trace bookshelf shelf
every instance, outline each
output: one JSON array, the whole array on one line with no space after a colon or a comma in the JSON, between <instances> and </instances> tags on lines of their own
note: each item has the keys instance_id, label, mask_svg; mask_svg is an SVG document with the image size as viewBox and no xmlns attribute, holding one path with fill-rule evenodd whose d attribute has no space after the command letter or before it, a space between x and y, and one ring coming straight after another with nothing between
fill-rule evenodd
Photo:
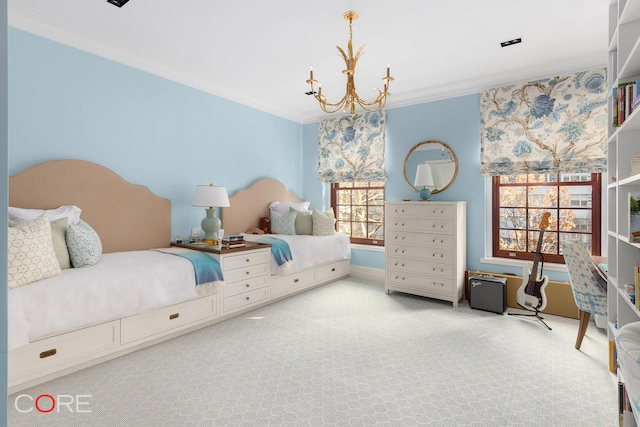
<instances>
[{"instance_id":1,"label":"bookshelf shelf","mask_svg":"<svg viewBox=\"0 0 640 427\"><path fill-rule=\"evenodd\" d=\"M640 111L632 111L618 128L613 124L615 104L612 95L608 103L610 120L608 146L608 154L609 176L617 179L607 185L608 206L607 211L608 277L608 328L610 359L610 370L615 371L617 363L614 357L615 351L615 339L622 327L628 324L640 321L640 312L624 291L624 284L634 284L634 267L640 256L640 244L629 242L629 195L640 191L640 174L632 175L632 158L640 154ZM609 7L609 57L608 70L613 74L609 76L610 93L620 93L619 85L635 81L640 79L640 0L614 0ZM636 425L640 415L635 413L631 417L628 412L623 420L625 427ZM624 372L618 371L621 387L624 387ZM637 400L640 396L629 396Z\"/></svg>"}]
</instances>

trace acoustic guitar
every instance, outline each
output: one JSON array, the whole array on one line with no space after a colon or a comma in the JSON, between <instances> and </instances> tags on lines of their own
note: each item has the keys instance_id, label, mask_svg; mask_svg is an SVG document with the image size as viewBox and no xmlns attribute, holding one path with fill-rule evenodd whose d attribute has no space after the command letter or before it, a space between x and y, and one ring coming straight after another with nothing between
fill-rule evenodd
<instances>
[{"instance_id":1,"label":"acoustic guitar","mask_svg":"<svg viewBox=\"0 0 640 427\"><path fill-rule=\"evenodd\" d=\"M538 277L538 265L542 258L542 254L541 250L544 230L548 229L550 213L546 212L543 216L539 226L540 230L536 251L534 257L533 265L530 272L527 265L523 267L523 283L518 290L516 295L517 303L524 308L529 310L542 311L546 306L547 302L545 290L549 280L547 276Z\"/></svg>"}]
</instances>

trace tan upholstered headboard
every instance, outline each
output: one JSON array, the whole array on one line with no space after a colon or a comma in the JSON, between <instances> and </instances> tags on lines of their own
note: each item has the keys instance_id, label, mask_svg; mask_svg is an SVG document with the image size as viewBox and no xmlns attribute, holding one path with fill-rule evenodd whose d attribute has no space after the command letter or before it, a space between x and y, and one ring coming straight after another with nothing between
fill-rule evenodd
<instances>
[{"instance_id":1,"label":"tan upholstered headboard","mask_svg":"<svg viewBox=\"0 0 640 427\"><path fill-rule=\"evenodd\" d=\"M63 205L76 205L82 209L81 218L97 231L100 237L104 253L146 249L169 246L171 237L171 205L169 200L154 195L147 187L129 183L108 168L88 161L78 160L54 160L35 165L15 175L9 177L9 206L34 209L53 209Z\"/></svg>"},{"instance_id":2,"label":"tan upholstered headboard","mask_svg":"<svg viewBox=\"0 0 640 427\"><path fill-rule=\"evenodd\" d=\"M222 227L225 231L225 234L235 234L244 232L253 227L259 227L259 217L269 217L269 203L276 201L283 203L293 203L302 201L295 193L289 191L282 183L275 179L269 178L265 178L255 182L248 188L243 190L239 190L230 197L230 207L221 208L221 213Z\"/></svg>"}]
</instances>

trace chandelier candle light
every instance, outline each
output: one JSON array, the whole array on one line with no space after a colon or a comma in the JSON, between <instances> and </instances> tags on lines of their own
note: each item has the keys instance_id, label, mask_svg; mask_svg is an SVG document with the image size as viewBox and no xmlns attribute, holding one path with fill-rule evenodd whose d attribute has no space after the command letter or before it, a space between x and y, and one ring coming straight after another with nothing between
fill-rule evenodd
<instances>
[{"instance_id":1,"label":"chandelier candle light","mask_svg":"<svg viewBox=\"0 0 640 427\"><path fill-rule=\"evenodd\" d=\"M376 88L378 95L373 101L366 101L359 97L357 93L354 81L355 69L358 59L363 53L365 45L360 46L354 58L352 44L352 24L359 16L357 12L353 11L348 11L343 14L343 18L349 22L349 28L350 38L347 46L348 56L340 46L336 46L344 60L347 68L341 72L347 76L346 91L345 95L337 103L330 103L326 97L322 94L322 86L318 81L313 78L313 70L310 66L310 78L306 81L311 87L311 92L318 101L322 110L328 113L334 113L342 108L354 115L356 104L360 105L364 110L371 112L378 111L385 107L387 96L391 95L388 91L390 83L394 78L390 76L390 66L387 64L386 76L382 78L384 85L383 92ZM317 82L318 86L318 92L315 91L314 86Z\"/></svg>"},{"instance_id":2,"label":"chandelier candle light","mask_svg":"<svg viewBox=\"0 0 640 427\"><path fill-rule=\"evenodd\" d=\"M191 206L201 207L205 207L206 216L201 223L201 227L205 233L202 241L210 245L216 245L219 237L218 233L221 228L221 220L215 216L215 207L229 207L230 205L227 192L225 187L214 186L212 183L208 185L197 185L196 192Z\"/></svg>"}]
</instances>

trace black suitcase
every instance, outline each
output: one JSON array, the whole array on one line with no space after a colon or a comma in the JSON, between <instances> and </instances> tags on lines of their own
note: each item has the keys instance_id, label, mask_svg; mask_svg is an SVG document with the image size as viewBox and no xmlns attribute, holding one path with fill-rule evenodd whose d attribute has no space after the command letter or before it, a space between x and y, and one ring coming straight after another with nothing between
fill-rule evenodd
<instances>
[{"instance_id":1,"label":"black suitcase","mask_svg":"<svg viewBox=\"0 0 640 427\"><path fill-rule=\"evenodd\" d=\"M471 308L502 314L506 311L507 305L506 278L500 278L484 275L474 275L469 278L469 303Z\"/></svg>"}]
</instances>

